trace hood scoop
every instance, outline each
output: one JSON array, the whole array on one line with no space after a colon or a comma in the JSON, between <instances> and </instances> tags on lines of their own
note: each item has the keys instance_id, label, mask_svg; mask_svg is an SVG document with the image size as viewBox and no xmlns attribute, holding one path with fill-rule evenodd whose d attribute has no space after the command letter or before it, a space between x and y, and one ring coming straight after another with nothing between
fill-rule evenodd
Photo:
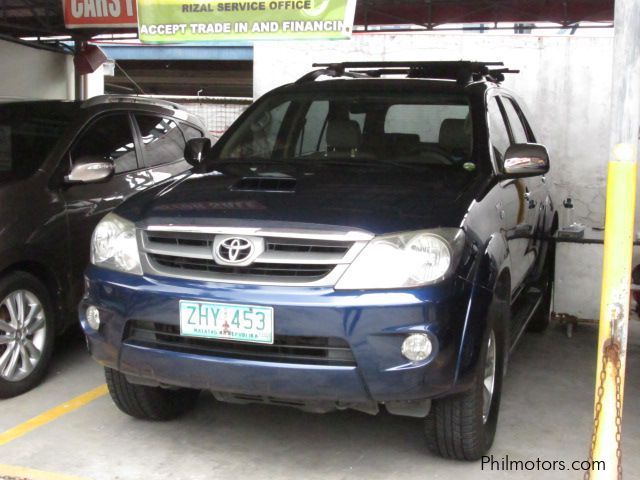
<instances>
[{"instance_id":1,"label":"hood scoop","mask_svg":"<svg viewBox=\"0 0 640 480\"><path fill-rule=\"evenodd\" d=\"M288 176L258 176L254 177L244 177L230 187L232 191L255 191L275 193L294 193L297 182L296 179Z\"/></svg>"}]
</instances>

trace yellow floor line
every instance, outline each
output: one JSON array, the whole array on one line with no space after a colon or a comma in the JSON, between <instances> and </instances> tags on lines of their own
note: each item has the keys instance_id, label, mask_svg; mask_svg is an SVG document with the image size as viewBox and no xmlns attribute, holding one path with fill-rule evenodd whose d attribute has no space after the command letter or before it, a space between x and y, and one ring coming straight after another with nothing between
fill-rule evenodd
<instances>
[{"instance_id":1,"label":"yellow floor line","mask_svg":"<svg viewBox=\"0 0 640 480\"><path fill-rule=\"evenodd\" d=\"M57 473L31 469L24 467L0 464L0 478L6 477L33 480L85 480L79 477L71 476Z\"/></svg>"},{"instance_id":2,"label":"yellow floor line","mask_svg":"<svg viewBox=\"0 0 640 480\"><path fill-rule=\"evenodd\" d=\"M108 392L106 383L96 388L78 396L47 411L28 420L23 423L1 433L0 434L0 447L28 433L33 430L53 421L62 416L74 411L103 396Z\"/></svg>"}]
</instances>

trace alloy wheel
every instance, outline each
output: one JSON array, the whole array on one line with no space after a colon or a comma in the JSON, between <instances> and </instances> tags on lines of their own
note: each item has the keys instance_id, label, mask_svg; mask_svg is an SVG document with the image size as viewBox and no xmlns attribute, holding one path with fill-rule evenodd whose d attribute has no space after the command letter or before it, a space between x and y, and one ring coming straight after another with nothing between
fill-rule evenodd
<instances>
[{"instance_id":1,"label":"alloy wheel","mask_svg":"<svg viewBox=\"0 0 640 480\"><path fill-rule=\"evenodd\" d=\"M495 386L496 368L496 345L495 334L493 330L491 330L488 340L485 361L483 385L483 423L486 423L489 417L493 396Z\"/></svg>"},{"instance_id":2,"label":"alloy wheel","mask_svg":"<svg viewBox=\"0 0 640 480\"><path fill-rule=\"evenodd\" d=\"M0 303L0 378L7 381L17 382L29 376L39 364L45 344L47 332L45 312L42 304L36 295L27 290L17 290L8 294Z\"/></svg>"}]
</instances>

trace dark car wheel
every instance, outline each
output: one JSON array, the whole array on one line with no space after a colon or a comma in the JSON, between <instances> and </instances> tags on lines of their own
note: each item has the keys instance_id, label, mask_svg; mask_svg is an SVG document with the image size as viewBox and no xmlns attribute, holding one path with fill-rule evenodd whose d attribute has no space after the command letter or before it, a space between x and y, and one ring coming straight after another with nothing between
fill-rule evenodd
<instances>
[{"instance_id":1,"label":"dark car wheel","mask_svg":"<svg viewBox=\"0 0 640 480\"><path fill-rule=\"evenodd\" d=\"M485 338L473 387L468 391L462 394L433 401L430 413L425 420L425 425L428 449L442 457L460 460L478 460L490 449L496 432L504 368L505 344L503 323L498 315L493 315Z\"/></svg>"},{"instance_id":2,"label":"dark car wheel","mask_svg":"<svg viewBox=\"0 0 640 480\"><path fill-rule=\"evenodd\" d=\"M0 398L7 398L19 395L33 388L40 383L46 372L50 362L55 334L53 312L47 289L36 277L23 272L13 272L0 280Z\"/></svg>"},{"instance_id":3,"label":"dark car wheel","mask_svg":"<svg viewBox=\"0 0 640 480\"><path fill-rule=\"evenodd\" d=\"M135 418L160 421L173 419L186 412L194 406L200 391L188 389L166 389L133 384L129 382L123 374L110 368L105 368L105 375L107 384L111 397L118 408L123 412Z\"/></svg>"}]
</instances>

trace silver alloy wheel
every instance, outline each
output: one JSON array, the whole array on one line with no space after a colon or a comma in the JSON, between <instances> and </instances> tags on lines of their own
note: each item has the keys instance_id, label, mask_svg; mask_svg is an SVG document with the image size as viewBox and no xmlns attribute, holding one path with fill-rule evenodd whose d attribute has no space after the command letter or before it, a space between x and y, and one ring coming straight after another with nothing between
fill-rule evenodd
<instances>
[{"instance_id":1,"label":"silver alloy wheel","mask_svg":"<svg viewBox=\"0 0 640 480\"><path fill-rule=\"evenodd\" d=\"M47 333L46 328L45 312L41 303L35 294L27 290L16 290L7 295L0 304L0 378L7 381L17 382L29 376L37 366L42 356Z\"/></svg>"},{"instance_id":2,"label":"silver alloy wheel","mask_svg":"<svg viewBox=\"0 0 640 480\"><path fill-rule=\"evenodd\" d=\"M483 387L483 424L487 422L491 407L495 384L496 368L496 343L494 331L491 330L487 344L487 348L485 360Z\"/></svg>"}]
</instances>

